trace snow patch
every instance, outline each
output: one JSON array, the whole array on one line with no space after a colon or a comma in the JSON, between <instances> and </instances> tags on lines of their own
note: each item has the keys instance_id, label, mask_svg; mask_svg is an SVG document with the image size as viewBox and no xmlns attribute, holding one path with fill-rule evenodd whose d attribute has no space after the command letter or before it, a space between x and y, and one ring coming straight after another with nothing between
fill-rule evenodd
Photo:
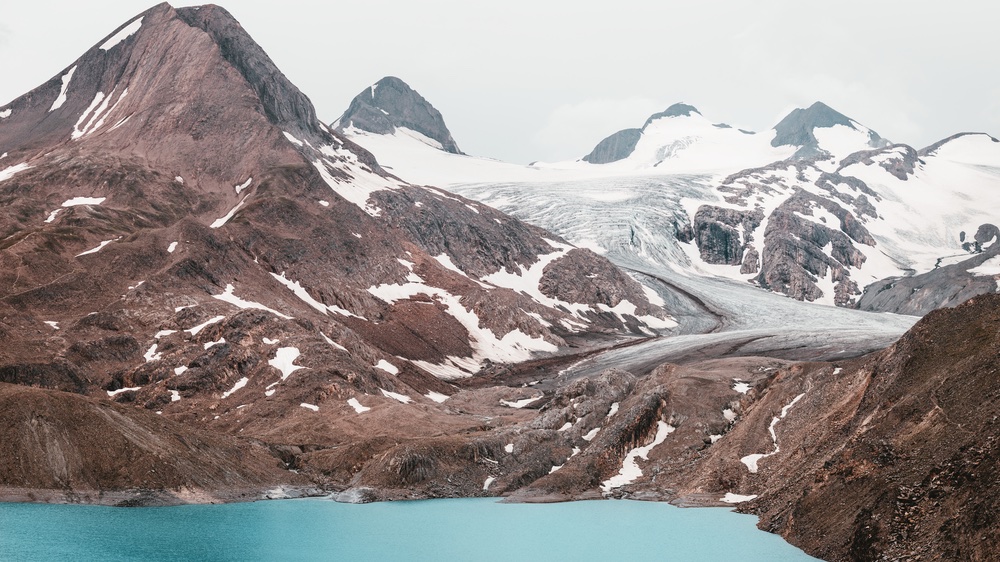
<instances>
[{"instance_id":1,"label":"snow patch","mask_svg":"<svg viewBox=\"0 0 1000 562\"><path fill-rule=\"evenodd\" d=\"M268 361L268 364L281 372L281 380L284 381L295 371L304 367L294 364L295 359L299 357L300 351L295 347L283 347L276 350L274 358Z\"/></svg>"},{"instance_id":2,"label":"snow patch","mask_svg":"<svg viewBox=\"0 0 1000 562\"><path fill-rule=\"evenodd\" d=\"M483 485L483 491L488 491L490 487L495 480L495 478L491 476L486 478Z\"/></svg>"},{"instance_id":3,"label":"snow patch","mask_svg":"<svg viewBox=\"0 0 1000 562\"><path fill-rule=\"evenodd\" d=\"M207 350L212 347L226 343L226 342L225 337L221 338L217 341L210 342L206 342L203 346L204 349Z\"/></svg>"},{"instance_id":4,"label":"snow patch","mask_svg":"<svg viewBox=\"0 0 1000 562\"><path fill-rule=\"evenodd\" d=\"M500 400L500 404L509 407L519 409L523 408L541 399L545 395L540 395L535 397L522 399L515 401Z\"/></svg>"},{"instance_id":5,"label":"snow patch","mask_svg":"<svg viewBox=\"0 0 1000 562\"><path fill-rule=\"evenodd\" d=\"M805 392L797 396L789 403L782 408L779 416L772 417L769 427L769 432L771 436L774 447L772 452L764 454L753 454L742 457L740 461L747 466L748 471L754 474L758 472L758 462L764 458L775 454L780 451L777 441L775 429L780 420L785 418L794 405L805 396Z\"/></svg>"},{"instance_id":6,"label":"snow patch","mask_svg":"<svg viewBox=\"0 0 1000 562\"><path fill-rule=\"evenodd\" d=\"M385 390L386 389L380 389L381 393L385 396L391 398L400 402L404 404L408 404L412 402L412 400L409 396Z\"/></svg>"},{"instance_id":7,"label":"snow patch","mask_svg":"<svg viewBox=\"0 0 1000 562\"><path fill-rule=\"evenodd\" d=\"M758 497L757 495L743 495L727 492L724 497L718 500L725 503L734 504L740 503L752 500Z\"/></svg>"},{"instance_id":8,"label":"snow patch","mask_svg":"<svg viewBox=\"0 0 1000 562\"><path fill-rule=\"evenodd\" d=\"M121 237L117 238L100 242L98 246L89 250L88 250L76 255L76 257L97 253L101 250L106 246L111 243L121 239Z\"/></svg>"},{"instance_id":9,"label":"snow patch","mask_svg":"<svg viewBox=\"0 0 1000 562\"><path fill-rule=\"evenodd\" d=\"M1000 256L995 256L985 261L977 267L966 270L975 276L993 276L1000 275Z\"/></svg>"},{"instance_id":10,"label":"snow patch","mask_svg":"<svg viewBox=\"0 0 1000 562\"><path fill-rule=\"evenodd\" d=\"M372 408L364 406L355 398L352 398L347 401L350 406L359 414L369 411Z\"/></svg>"},{"instance_id":11,"label":"snow patch","mask_svg":"<svg viewBox=\"0 0 1000 562\"><path fill-rule=\"evenodd\" d=\"M433 401L437 403L442 403L446 401L450 396L432 391L427 392L424 396Z\"/></svg>"},{"instance_id":12,"label":"snow patch","mask_svg":"<svg viewBox=\"0 0 1000 562\"><path fill-rule=\"evenodd\" d=\"M139 30L142 24L143 17L141 17L129 24L102 44L99 48L106 51L114 47Z\"/></svg>"},{"instance_id":13,"label":"snow patch","mask_svg":"<svg viewBox=\"0 0 1000 562\"><path fill-rule=\"evenodd\" d=\"M176 375L180 375L182 374L188 370L188 366L179 366L174 369L174 374Z\"/></svg>"},{"instance_id":14,"label":"snow patch","mask_svg":"<svg viewBox=\"0 0 1000 562\"><path fill-rule=\"evenodd\" d=\"M181 400L180 392L177 390L169 390L169 391L171 395L171 402L176 402Z\"/></svg>"},{"instance_id":15,"label":"snow patch","mask_svg":"<svg viewBox=\"0 0 1000 562\"><path fill-rule=\"evenodd\" d=\"M224 216L218 219L211 223L210 228L219 228L226 224L234 215L244 204L249 195L247 195L234 207Z\"/></svg>"},{"instance_id":16,"label":"snow patch","mask_svg":"<svg viewBox=\"0 0 1000 562\"><path fill-rule=\"evenodd\" d=\"M324 314L331 312L344 316L358 318L364 320L364 318L354 314L347 310L335 305L326 305L312 297L300 283L289 279L285 275L284 271L280 276L272 272L271 276L291 291L301 300L313 308Z\"/></svg>"},{"instance_id":17,"label":"snow patch","mask_svg":"<svg viewBox=\"0 0 1000 562\"><path fill-rule=\"evenodd\" d=\"M393 375L397 375L399 373L399 369L392 364L387 361L383 359L378 362L374 367L385 371Z\"/></svg>"},{"instance_id":18,"label":"snow patch","mask_svg":"<svg viewBox=\"0 0 1000 562\"><path fill-rule=\"evenodd\" d=\"M56 321L44 321L45 324L49 326L54 330L59 330L58 322Z\"/></svg>"},{"instance_id":19,"label":"snow patch","mask_svg":"<svg viewBox=\"0 0 1000 562\"><path fill-rule=\"evenodd\" d=\"M292 317L281 313L259 303L242 299L234 295L234 286L228 283L225 290L221 295L213 295L213 298L226 302L242 309L258 309L270 312L283 319L292 319Z\"/></svg>"},{"instance_id":20,"label":"snow patch","mask_svg":"<svg viewBox=\"0 0 1000 562\"><path fill-rule=\"evenodd\" d=\"M23 163L8 167L0 171L0 182L4 181L11 178L16 174L20 172L31 168L32 167L25 163Z\"/></svg>"},{"instance_id":21,"label":"snow patch","mask_svg":"<svg viewBox=\"0 0 1000 562\"><path fill-rule=\"evenodd\" d=\"M60 92L58 96L48 111L51 112L61 107L67 99L68 87L73 75L77 68L77 66L73 66L66 74L61 77L62 84ZM11 114L9 109L6 111L7 115L0 114L0 117L6 118Z\"/></svg>"},{"instance_id":22,"label":"snow patch","mask_svg":"<svg viewBox=\"0 0 1000 562\"><path fill-rule=\"evenodd\" d=\"M738 379L734 379L734 384L732 388L733 390L742 394L746 394L751 388L749 383L743 382Z\"/></svg>"},{"instance_id":23,"label":"snow patch","mask_svg":"<svg viewBox=\"0 0 1000 562\"><path fill-rule=\"evenodd\" d=\"M611 404L609 411L606 416L606 418L610 418L616 414L619 410L619 402L615 402Z\"/></svg>"},{"instance_id":24,"label":"snow patch","mask_svg":"<svg viewBox=\"0 0 1000 562\"><path fill-rule=\"evenodd\" d=\"M61 205L61 207L69 207L83 205L101 205L106 199L106 197L77 197L64 201Z\"/></svg>"},{"instance_id":25,"label":"snow patch","mask_svg":"<svg viewBox=\"0 0 1000 562\"><path fill-rule=\"evenodd\" d=\"M244 377L235 383L235 384L230 390L222 394L222 399L225 399L232 395L232 394L246 386L249 381L248 377Z\"/></svg>"},{"instance_id":26,"label":"snow patch","mask_svg":"<svg viewBox=\"0 0 1000 562\"><path fill-rule=\"evenodd\" d=\"M130 391L136 391L141 390L141 387L128 387L112 391L107 391L108 397L113 397L119 394Z\"/></svg>"},{"instance_id":27,"label":"snow patch","mask_svg":"<svg viewBox=\"0 0 1000 562\"><path fill-rule=\"evenodd\" d=\"M646 446L634 448L628 453L623 461L623 465L618 474L600 484L602 491L606 494L610 493L612 489L620 487L633 482L643 474L641 469L636 462L637 457L648 461L648 455L654 447L665 441L666 437L676 429L663 421L658 421L656 434L652 443Z\"/></svg>"},{"instance_id":28,"label":"snow patch","mask_svg":"<svg viewBox=\"0 0 1000 562\"><path fill-rule=\"evenodd\" d=\"M303 402L304 403L300 403L300 407L304 408L317 412L319 411L319 407L316 405L311 404Z\"/></svg>"},{"instance_id":29,"label":"snow patch","mask_svg":"<svg viewBox=\"0 0 1000 562\"><path fill-rule=\"evenodd\" d=\"M208 326L219 322L225 319L225 316L220 315L212 318L203 323L189 329L185 330L193 336L195 336L201 331Z\"/></svg>"},{"instance_id":30,"label":"snow patch","mask_svg":"<svg viewBox=\"0 0 1000 562\"><path fill-rule=\"evenodd\" d=\"M159 339L173 334L176 333L176 330L162 330L154 334L154 339Z\"/></svg>"},{"instance_id":31,"label":"snow patch","mask_svg":"<svg viewBox=\"0 0 1000 562\"><path fill-rule=\"evenodd\" d=\"M253 180L252 176L243 183L235 186L235 190L237 194L239 194L249 186Z\"/></svg>"},{"instance_id":32,"label":"snow patch","mask_svg":"<svg viewBox=\"0 0 1000 562\"><path fill-rule=\"evenodd\" d=\"M168 253L173 253L176 249L178 245L178 242L174 241L175 242L170 243L167 249Z\"/></svg>"},{"instance_id":33,"label":"snow patch","mask_svg":"<svg viewBox=\"0 0 1000 562\"><path fill-rule=\"evenodd\" d=\"M594 439L601 428L597 427L589 431L589 432L582 436L584 440L589 442L593 440Z\"/></svg>"},{"instance_id":34,"label":"snow patch","mask_svg":"<svg viewBox=\"0 0 1000 562\"><path fill-rule=\"evenodd\" d=\"M159 344L153 344L147 351L144 355L144 359L145 359L147 363L150 362L160 360L163 354L155 352Z\"/></svg>"},{"instance_id":35,"label":"snow patch","mask_svg":"<svg viewBox=\"0 0 1000 562\"><path fill-rule=\"evenodd\" d=\"M510 444L506 444L504 448L505 452L509 453L513 453L514 449L514 446L511 442Z\"/></svg>"}]
</instances>

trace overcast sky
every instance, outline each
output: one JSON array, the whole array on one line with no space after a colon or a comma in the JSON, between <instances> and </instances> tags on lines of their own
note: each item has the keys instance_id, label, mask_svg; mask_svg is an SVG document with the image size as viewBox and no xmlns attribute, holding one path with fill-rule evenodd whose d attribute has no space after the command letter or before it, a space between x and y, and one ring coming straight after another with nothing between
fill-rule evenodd
<instances>
[{"instance_id":1,"label":"overcast sky","mask_svg":"<svg viewBox=\"0 0 1000 562\"><path fill-rule=\"evenodd\" d=\"M669 1L425 0L306 1L222 0L223 4L266 50L286 75L311 98L324 122L334 121L359 91L387 74L402 78L440 110L460 147L467 153L518 162L575 158L587 153L600 139L622 128L641 126L647 116L679 100L697 106L707 118L754 130L770 129L788 110L820 100L893 140L921 147L959 131L982 131L1000 136L1000 48L996 41L1000 7L987 1L856 1L816 2L764 0ZM31 0L5 3L0 13L0 104L5 104L55 75L126 20L154 4L150 1L124 0L53 1Z\"/></svg>"}]
</instances>

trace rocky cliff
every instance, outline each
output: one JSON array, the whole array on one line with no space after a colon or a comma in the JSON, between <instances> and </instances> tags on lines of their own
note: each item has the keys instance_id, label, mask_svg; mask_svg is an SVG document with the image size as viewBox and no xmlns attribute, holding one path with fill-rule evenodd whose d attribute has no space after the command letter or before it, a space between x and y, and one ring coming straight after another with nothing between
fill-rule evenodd
<instances>
[{"instance_id":1,"label":"rocky cliff","mask_svg":"<svg viewBox=\"0 0 1000 562\"><path fill-rule=\"evenodd\" d=\"M399 128L417 133L442 150L456 154L462 154L448 129L440 112L418 93L400 79L392 76L383 78L360 93L354 98L346 111L333 125L336 130L341 131L352 127L360 130L382 135L390 135L396 133Z\"/></svg>"}]
</instances>

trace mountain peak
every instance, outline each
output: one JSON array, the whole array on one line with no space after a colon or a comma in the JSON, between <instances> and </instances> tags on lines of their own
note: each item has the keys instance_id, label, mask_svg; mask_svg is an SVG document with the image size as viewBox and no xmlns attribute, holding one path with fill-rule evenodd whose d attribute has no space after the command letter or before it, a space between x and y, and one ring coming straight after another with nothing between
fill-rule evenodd
<instances>
[{"instance_id":1,"label":"mountain peak","mask_svg":"<svg viewBox=\"0 0 1000 562\"><path fill-rule=\"evenodd\" d=\"M347 111L335 122L334 127L339 131L352 127L372 133L385 135L395 133L397 128L405 128L419 133L431 141L440 145L438 148L454 154L462 154L446 125L440 112L424 98L401 79L388 75L361 92L353 99Z\"/></svg>"},{"instance_id":2,"label":"mountain peak","mask_svg":"<svg viewBox=\"0 0 1000 562\"><path fill-rule=\"evenodd\" d=\"M807 108L796 108L787 115L773 128L776 134L771 142L772 146L797 146L801 148L795 153L794 158L805 158L819 155L825 152L815 134L815 130L821 128L830 128L839 125L864 133L868 134L867 145L872 148L878 148L886 146L890 143L875 132L860 125L845 115L837 111L821 101L817 101Z\"/></svg>"},{"instance_id":3,"label":"mountain peak","mask_svg":"<svg viewBox=\"0 0 1000 562\"><path fill-rule=\"evenodd\" d=\"M643 129L654 121L662 118L675 117L691 116L695 114L701 115L700 111L696 108L694 106L683 103L675 103L670 106L664 111L651 115L646 121L643 127Z\"/></svg>"}]
</instances>

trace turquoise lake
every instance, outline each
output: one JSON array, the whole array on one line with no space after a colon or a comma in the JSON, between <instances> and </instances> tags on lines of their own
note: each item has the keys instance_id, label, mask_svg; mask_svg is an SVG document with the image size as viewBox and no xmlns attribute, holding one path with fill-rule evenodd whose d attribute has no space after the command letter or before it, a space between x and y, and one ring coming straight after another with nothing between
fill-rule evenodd
<instances>
[{"instance_id":1,"label":"turquoise lake","mask_svg":"<svg viewBox=\"0 0 1000 562\"><path fill-rule=\"evenodd\" d=\"M782 561L814 560L779 537L756 529L756 518L721 508L682 509L663 503L627 501L595 501L549 504L501 504L492 499L457 499L348 505L321 499L304 499L235 504L147 508L118 508L70 505L0 504L0 560L428 560L571 560Z\"/></svg>"}]
</instances>

